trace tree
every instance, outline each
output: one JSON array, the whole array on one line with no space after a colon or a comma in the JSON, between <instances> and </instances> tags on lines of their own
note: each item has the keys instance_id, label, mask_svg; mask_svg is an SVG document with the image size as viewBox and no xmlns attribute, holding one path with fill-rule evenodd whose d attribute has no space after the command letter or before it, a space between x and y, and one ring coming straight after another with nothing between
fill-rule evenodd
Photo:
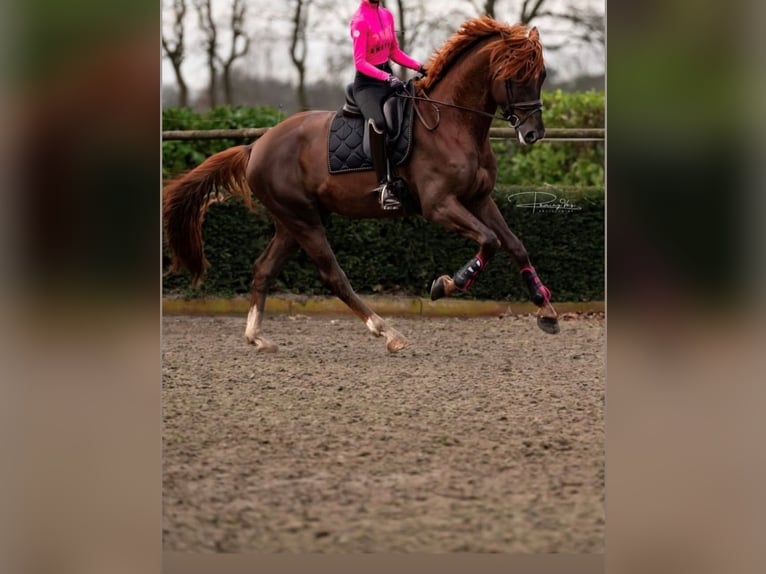
<instances>
[{"instance_id":1,"label":"tree","mask_svg":"<svg viewBox=\"0 0 766 574\"><path fill-rule=\"evenodd\" d=\"M537 14L546 0L524 0L519 13L519 17L517 21L523 24L528 24ZM485 14L496 19L496 9L497 0L484 0L482 4L475 0L471 0L471 4L474 6L475 10L481 14Z\"/></svg>"},{"instance_id":2,"label":"tree","mask_svg":"<svg viewBox=\"0 0 766 574\"><path fill-rule=\"evenodd\" d=\"M204 38L204 46L209 75L208 94L209 104L211 108L217 106L218 79L217 58L218 42L218 30L214 19L212 15L211 0L194 0L194 4L197 11L199 27L203 34Z\"/></svg>"},{"instance_id":3,"label":"tree","mask_svg":"<svg viewBox=\"0 0 766 574\"><path fill-rule=\"evenodd\" d=\"M218 58L222 68L222 76L224 87L225 100L227 105L233 105L232 67L235 61L248 53L250 45L250 39L244 31L246 11L245 0L233 0L230 18L231 41L229 53L226 59Z\"/></svg>"},{"instance_id":4,"label":"tree","mask_svg":"<svg viewBox=\"0 0 766 574\"><path fill-rule=\"evenodd\" d=\"M528 24L539 14L541 7L545 0L524 0L522 6L520 17L520 22L525 25Z\"/></svg>"},{"instance_id":5,"label":"tree","mask_svg":"<svg viewBox=\"0 0 766 574\"><path fill-rule=\"evenodd\" d=\"M406 9L404 0L397 0L398 14L397 34L397 38L400 48L407 53L408 40L407 29L407 20L405 17L405 13Z\"/></svg>"},{"instance_id":6,"label":"tree","mask_svg":"<svg viewBox=\"0 0 766 574\"><path fill-rule=\"evenodd\" d=\"M428 14L424 3L420 1L410 2L403 0L396 0L396 8L391 12L395 14L396 22L396 26L397 40L401 49L410 55L415 43L418 39L424 29L429 30L432 26L434 22L429 21ZM406 70L402 67L400 70L400 76Z\"/></svg>"},{"instance_id":7,"label":"tree","mask_svg":"<svg viewBox=\"0 0 766 574\"><path fill-rule=\"evenodd\" d=\"M485 14L493 18L497 17L498 5L507 6L514 5L504 13L517 15L510 20L527 25L537 25L541 22L547 21L556 26L567 30L568 37L566 42L546 42L546 50L557 50L565 45L573 42L580 42L600 48L604 46L604 27L603 10L598 10L597 6L603 6L603 2L599 0L592 0L584 2L580 0L563 0L556 2L549 0L516 0L512 2L504 0L468 0L473 9L474 13Z\"/></svg>"},{"instance_id":8,"label":"tree","mask_svg":"<svg viewBox=\"0 0 766 574\"><path fill-rule=\"evenodd\" d=\"M181 67L186 55L185 48L185 31L184 22L187 11L186 0L172 0L172 8L173 22L172 27L173 35L162 33L162 47L173 68L178 88L178 105L181 107L188 107L188 86L183 75Z\"/></svg>"},{"instance_id":9,"label":"tree","mask_svg":"<svg viewBox=\"0 0 766 574\"><path fill-rule=\"evenodd\" d=\"M194 0L198 17L199 27L204 37L204 50L209 74L208 97L210 107L216 106L218 101L218 87L219 73L223 83L225 103L229 105L233 104L233 81L232 72L234 63L248 53L250 45L250 39L245 30L246 0L230 0L229 27L226 31L230 34L229 51L226 57L221 56L219 52L221 31L213 15L212 0Z\"/></svg>"},{"instance_id":10,"label":"tree","mask_svg":"<svg viewBox=\"0 0 766 574\"><path fill-rule=\"evenodd\" d=\"M308 51L308 44L306 34L309 19L308 12L313 0L294 0L294 8L292 20L292 28L290 50L290 57L298 73L298 82L296 90L298 103L301 110L307 110L309 106L306 89L306 59Z\"/></svg>"},{"instance_id":11,"label":"tree","mask_svg":"<svg viewBox=\"0 0 766 574\"><path fill-rule=\"evenodd\" d=\"M487 0L483 2L483 7L480 8L476 2L472 1L472 3L476 8L477 12L481 14L485 14L495 19L495 8L496 0Z\"/></svg>"}]
</instances>

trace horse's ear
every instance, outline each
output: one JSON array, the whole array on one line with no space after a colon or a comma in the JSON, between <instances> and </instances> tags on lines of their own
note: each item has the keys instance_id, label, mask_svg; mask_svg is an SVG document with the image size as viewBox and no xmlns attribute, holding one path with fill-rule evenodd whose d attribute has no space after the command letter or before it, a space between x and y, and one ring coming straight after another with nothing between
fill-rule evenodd
<instances>
[{"instance_id":1,"label":"horse's ear","mask_svg":"<svg viewBox=\"0 0 766 574\"><path fill-rule=\"evenodd\" d=\"M529 32L529 39L534 41L538 41L539 39L539 35L537 27L532 27Z\"/></svg>"}]
</instances>

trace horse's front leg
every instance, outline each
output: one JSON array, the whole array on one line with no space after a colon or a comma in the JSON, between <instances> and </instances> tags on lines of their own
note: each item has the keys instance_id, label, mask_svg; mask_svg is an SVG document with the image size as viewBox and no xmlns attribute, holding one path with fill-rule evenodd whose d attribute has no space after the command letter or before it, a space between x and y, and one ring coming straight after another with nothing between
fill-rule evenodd
<instances>
[{"instance_id":1,"label":"horse's front leg","mask_svg":"<svg viewBox=\"0 0 766 574\"><path fill-rule=\"evenodd\" d=\"M538 316L538 324L543 331L553 334L559 333L558 316L551 303L551 292L540 280L534 267L531 262L527 251L522 243L509 228L494 200L488 196L476 205L472 210L478 218L494 231L502 246L513 258L519 267L520 273L528 289L532 302L539 307Z\"/></svg>"},{"instance_id":2,"label":"horse's front leg","mask_svg":"<svg viewBox=\"0 0 766 574\"><path fill-rule=\"evenodd\" d=\"M500 245L498 236L460 203L456 198L451 197L430 208L424 209L424 217L468 239L475 241L479 246L479 252L451 277L447 275L443 275L435 280L431 285L430 294L432 301L450 295L456 291L467 291L487 265Z\"/></svg>"}]
</instances>

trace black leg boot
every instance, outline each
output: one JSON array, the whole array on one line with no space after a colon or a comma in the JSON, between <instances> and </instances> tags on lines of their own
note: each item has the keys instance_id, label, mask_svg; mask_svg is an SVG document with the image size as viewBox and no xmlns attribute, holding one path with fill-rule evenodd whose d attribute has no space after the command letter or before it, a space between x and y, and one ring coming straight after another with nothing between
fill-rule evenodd
<instances>
[{"instance_id":1,"label":"black leg boot","mask_svg":"<svg viewBox=\"0 0 766 574\"><path fill-rule=\"evenodd\" d=\"M370 149L373 164L379 184L375 191L380 194L380 203L383 210L395 210L400 208L401 204L396 196L396 183L391 176L391 169L389 161L385 131L377 129L374 121L369 119L369 127Z\"/></svg>"}]
</instances>

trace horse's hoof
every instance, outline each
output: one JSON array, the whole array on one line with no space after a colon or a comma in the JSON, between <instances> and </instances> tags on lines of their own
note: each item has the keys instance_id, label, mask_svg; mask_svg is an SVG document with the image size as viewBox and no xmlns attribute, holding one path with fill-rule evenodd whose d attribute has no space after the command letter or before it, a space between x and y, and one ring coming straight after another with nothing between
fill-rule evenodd
<instances>
[{"instance_id":1,"label":"horse's hoof","mask_svg":"<svg viewBox=\"0 0 766 574\"><path fill-rule=\"evenodd\" d=\"M399 351L403 349L408 345L408 341L403 338L394 338L387 342L387 351L390 353L394 353Z\"/></svg>"},{"instance_id":2,"label":"horse's hoof","mask_svg":"<svg viewBox=\"0 0 766 574\"><path fill-rule=\"evenodd\" d=\"M537 321L538 326L545 332L551 334L558 334L560 331L559 323L556 317L538 316Z\"/></svg>"},{"instance_id":3,"label":"horse's hoof","mask_svg":"<svg viewBox=\"0 0 766 574\"><path fill-rule=\"evenodd\" d=\"M430 290L430 296L431 300L436 300L446 296L450 294L451 290L449 289L451 281L452 281L450 277L446 275L443 275L433 281Z\"/></svg>"},{"instance_id":4,"label":"horse's hoof","mask_svg":"<svg viewBox=\"0 0 766 574\"><path fill-rule=\"evenodd\" d=\"M436 300L445 296L444 282L443 282L442 278L436 278L432 283L430 290L430 296L431 300Z\"/></svg>"},{"instance_id":5,"label":"horse's hoof","mask_svg":"<svg viewBox=\"0 0 766 574\"><path fill-rule=\"evenodd\" d=\"M273 343L270 342L266 343L257 345L257 352L262 353L276 353L278 350L278 346Z\"/></svg>"},{"instance_id":6,"label":"horse's hoof","mask_svg":"<svg viewBox=\"0 0 766 574\"><path fill-rule=\"evenodd\" d=\"M261 338L257 338L251 339L248 337L246 337L247 342L255 346L257 352L274 353L278 351L278 346L272 342L266 339Z\"/></svg>"}]
</instances>

